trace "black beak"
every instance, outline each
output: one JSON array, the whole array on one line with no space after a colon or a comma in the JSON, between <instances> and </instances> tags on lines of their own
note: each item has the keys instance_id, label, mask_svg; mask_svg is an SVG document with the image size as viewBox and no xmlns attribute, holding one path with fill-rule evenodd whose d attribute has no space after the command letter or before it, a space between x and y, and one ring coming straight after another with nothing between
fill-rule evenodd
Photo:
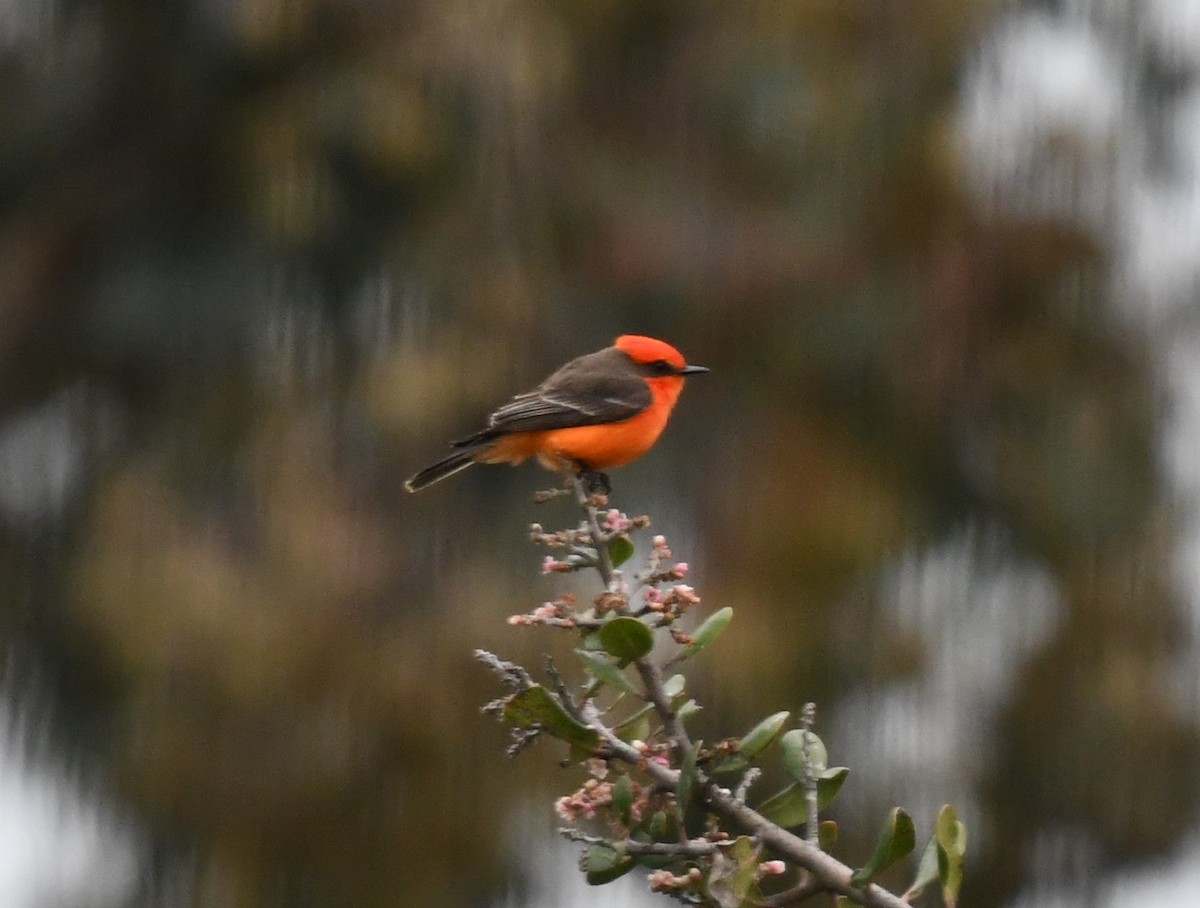
<instances>
[{"instance_id":1,"label":"black beak","mask_svg":"<svg viewBox=\"0 0 1200 908\"><path fill-rule=\"evenodd\" d=\"M707 367L696 365L686 365L677 373L680 375L688 375L708 373L710 371Z\"/></svg>"}]
</instances>

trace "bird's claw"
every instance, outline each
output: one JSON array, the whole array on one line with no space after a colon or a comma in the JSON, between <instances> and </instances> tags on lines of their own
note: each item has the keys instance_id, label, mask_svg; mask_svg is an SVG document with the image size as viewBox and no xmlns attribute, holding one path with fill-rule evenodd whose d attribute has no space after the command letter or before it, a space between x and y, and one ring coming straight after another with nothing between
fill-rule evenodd
<instances>
[{"instance_id":1,"label":"bird's claw","mask_svg":"<svg viewBox=\"0 0 1200 908\"><path fill-rule=\"evenodd\" d=\"M612 490L609 478L605 473L585 468L579 471L578 476L582 482L586 493L589 497L597 495L608 496Z\"/></svg>"}]
</instances>

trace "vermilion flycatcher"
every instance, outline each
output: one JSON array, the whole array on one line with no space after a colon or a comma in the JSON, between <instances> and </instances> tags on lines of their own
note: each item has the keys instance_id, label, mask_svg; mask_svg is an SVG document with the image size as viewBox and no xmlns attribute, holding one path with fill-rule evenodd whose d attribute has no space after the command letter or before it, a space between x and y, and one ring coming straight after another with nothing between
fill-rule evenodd
<instances>
[{"instance_id":1,"label":"vermilion flycatcher","mask_svg":"<svg viewBox=\"0 0 1200 908\"><path fill-rule=\"evenodd\" d=\"M519 463L534 455L547 469L595 472L625 464L645 453L658 439L682 390L685 376L709 371L703 366L689 365L675 348L660 340L640 335L621 335L612 346L568 362L530 392L518 395L492 413L485 429L452 443L459 450L413 476L404 485L411 493L477 463Z\"/></svg>"}]
</instances>

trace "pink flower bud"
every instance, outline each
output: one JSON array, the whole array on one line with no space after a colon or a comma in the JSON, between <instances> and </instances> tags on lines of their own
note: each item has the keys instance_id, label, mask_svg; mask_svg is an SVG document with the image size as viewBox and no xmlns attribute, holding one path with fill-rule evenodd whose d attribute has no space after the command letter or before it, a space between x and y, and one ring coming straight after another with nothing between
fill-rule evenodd
<instances>
[{"instance_id":1,"label":"pink flower bud","mask_svg":"<svg viewBox=\"0 0 1200 908\"><path fill-rule=\"evenodd\" d=\"M686 606L695 604L700 602L700 598L696 595L694 590L691 586L684 584L679 584L672 587L670 594L674 600Z\"/></svg>"},{"instance_id":2,"label":"pink flower bud","mask_svg":"<svg viewBox=\"0 0 1200 908\"><path fill-rule=\"evenodd\" d=\"M686 575L689 569L689 566L687 562L678 562L673 566L672 571L676 576L681 578Z\"/></svg>"},{"instance_id":3,"label":"pink flower bud","mask_svg":"<svg viewBox=\"0 0 1200 908\"><path fill-rule=\"evenodd\" d=\"M648 884L651 891L663 891L674 887L676 879L675 875L668 870L657 870L650 873L647 877Z\"/></svg>"},{"instance_id":4,"label":"pink flower bud","mask_svg":"<svg viewBox=\"0 0 1200 908\"><path fill-rule=\"evenodd\" d=\"M565 796L558 798L555 802L555 812L559 818L565 822L570 822L575 819L570 804L570 799Z\"/></svg>"},{"instance_id":5,"label":"pink flower bud","mask_svg":"<svg viewBox=\"0 0 1200 908\"><path fill-rule=\"evenodd\" d=\"M763 875L777 875L786 872L786 865L784 861L780 860L772 860L761 862L758 867L759 873Z\"/></svg>"}]
</instances>

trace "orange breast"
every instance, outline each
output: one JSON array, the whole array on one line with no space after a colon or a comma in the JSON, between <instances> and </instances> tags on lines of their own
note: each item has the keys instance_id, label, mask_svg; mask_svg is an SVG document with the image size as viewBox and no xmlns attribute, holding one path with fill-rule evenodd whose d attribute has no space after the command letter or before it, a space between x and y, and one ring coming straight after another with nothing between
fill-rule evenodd
<instances>
[{"instance_id":1,"label":"orange breast","mask_svg":"<svg viewBox=\"0 0 1200 908\"><path fill-rule=\"evenodd\" d=\"M669 415L682 387L682 380L674 377L648 380L654 398L651 405L631 418L615 422L535 432L516 433L499 438L478 456L478 461L490 463L508 462L515 464L535 455L543 465L551 469L562 469L578 462L598 471L623 465L641 456L655 443L666 425Z\"/></svg>"},{"instance_id":2,"label":"orange breast","mask_svg":"<svg viewBox=\"0 0 1200 908\"><path fill-rule=\"evenodd\" d=\"M544 433L543 449L545 453L557 454L585 464L593 469L602 470L623 465L641 456L654 444L665 426L668 414L665 409L651 407L631 418L620 422L555 430Z\"/></svg>"},{"instance_id":3,"label":"orange breast","mask_svg":"<svg viewBox=\"0 0 1200 908\"><path fill-rule=\"evenodd\" d=\"M549 469L561 469L569 465L566 461L586 464L590 468L602 470L625 464L642 455L654 444L666 423L666 413L659 414L650 408L631 418L619 422L528 433L517 433L499 438L477 458L481 461L491 463L518 463L534 455Z\"/></svg>"}]
</instances>

